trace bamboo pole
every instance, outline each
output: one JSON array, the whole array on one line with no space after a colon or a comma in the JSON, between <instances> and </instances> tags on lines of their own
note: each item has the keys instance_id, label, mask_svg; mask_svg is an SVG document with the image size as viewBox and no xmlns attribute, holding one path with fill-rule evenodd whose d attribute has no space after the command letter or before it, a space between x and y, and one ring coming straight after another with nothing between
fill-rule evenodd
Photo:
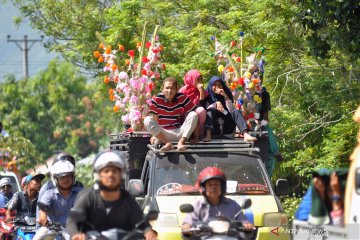
<instances>
[{"instance_id":1,"label":"bamboo pole","mask_svg":"<svg viewBox=\"0 0 360 240\"><path fill-rule=\"evenodd\" d=\"M142 36L141 48L139 57L138 62L137 70L136 72L136 76L134 77L139 77L141 76L142 64L142 58L144 54L146 38L147 28L147 23L149 22L145 22L144 24Z\"/></svg>"}]
</instances>

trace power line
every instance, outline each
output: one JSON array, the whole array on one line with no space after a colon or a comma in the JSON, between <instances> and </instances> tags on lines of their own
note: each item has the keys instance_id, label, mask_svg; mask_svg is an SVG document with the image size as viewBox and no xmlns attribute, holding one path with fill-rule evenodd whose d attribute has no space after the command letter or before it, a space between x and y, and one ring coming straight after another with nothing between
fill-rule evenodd
<instances>
[{"instance_id":1,"label":"power line","mask_svg":"<svg viewBox=\"0 0 360 240\"><path fill-rule=\"evenodd\" d=\"M28 63L28 52L30 49L35 43L36 42L40 42L43 40L44 36L41 36L41 39L28 39L26 34L23 39L11 39L11 35L7 35L7 42L13 42L19 47L22 52L23 50L23 71L25 79L27 79L29 76ZM22 42L22 46L18 43ZM31 43L29 47L28 44L28 43Z\"/></svg>"}]
</instances>

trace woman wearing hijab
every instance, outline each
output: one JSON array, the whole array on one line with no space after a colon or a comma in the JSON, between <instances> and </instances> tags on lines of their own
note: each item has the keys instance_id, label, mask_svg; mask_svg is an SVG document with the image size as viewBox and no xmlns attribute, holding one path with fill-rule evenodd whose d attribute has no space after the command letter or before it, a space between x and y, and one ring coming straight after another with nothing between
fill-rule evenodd
<instances>
[{"instance_id":1,"label":"woman wearing hijab","mask_svg":"<svg viewBox=\"0 0 360 240\"><path fill-rule=\"evenodd\" d=\"M195 137L194 141L198 141L198 139L203 137L204 133L204 129L206 117L206 110L202 107L200 105L200 101L205 99L205 90L202 83L202 76L201 74L198 70L194 69L187 72L184 77L184 83L185 85L178 91L188 96L193 103L197 107L195 111L198 115L199 120L198 125L198 131L197 136L193 136Z\"/></svg>"},{"instance_id":2,"label":"woman wearing hijab","mask_svg":"<svg viewBox=\"0 0 360 240\"><path fill-rule=\"evenodd\" d=\"M256 138L251 136L248 132L247 124L240 111L236 109L230 112L226 105L226 101L229 100L233 103L233 97L231 91L222 80L219 76L215 76L210 79L206 92L208 95L201 103L206 106L207 110L206 125L205 123L206 133L205 137L202 141L211 141L211 135L219 135L230 134L234 133L236 126L237 126L243 135L245 141L256 141Z\"/></svg>"}]
</instances>

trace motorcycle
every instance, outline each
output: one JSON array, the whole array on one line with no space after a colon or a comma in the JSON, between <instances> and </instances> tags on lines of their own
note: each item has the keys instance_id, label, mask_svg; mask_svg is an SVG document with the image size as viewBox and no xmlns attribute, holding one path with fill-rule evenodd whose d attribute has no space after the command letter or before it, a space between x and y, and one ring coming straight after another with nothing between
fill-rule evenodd
<instances>
[{"instance_id":1,"label":"motorcycle","mask_svg":"<svg viewBox=\"0 0 360 240\"><path fill-rule=\"evenodd\" d=\"M210 218L205 222L200 222L196 224L196 226L191 228L187 230L182 229L182 234L184 239L197 240L197 239L220 240L238 240L251 239L253 236L256 228L250 229L245 229L241 221L232 220L224 216L218 216L216 217ZM194 211L193 205L189 204L182 204L180 207L180 211L183 213L190 213ZM247 208L251 206L251 199L246 199L241 205L243 209ZM239 212L235 214L233 219L236 219L241 212L240 210Z\"/></svg>"},{"instance_id":2,"label":"motorcycle","mask_svg":"<svg viewBox=\"0 0 360 240\"><path fill-rule=\"evenodd\" d=\"M71 209L69 215L78 222L89 226L93 229L85 233L88 240L94 240L145 240L144 234L143 230L139 228L144 223L152 220L156 220L158 216L158 211L150 211L140 222L136 224L134 229L131 232L120 229L114 228L100 232L96 230L94 226L86 220L86 215L83 211L75 209Z\"/></svg>"},{"instance_id":3,"label":"motorcycle","mask_svg":"<svg viewBox=\"0 0 360 240\"><path fill-rule=\"evenodd\" d=\"M65 228L58 222L54 221L49 221L45 227L40 227L38 230L38 235L41 239L46 240L68 240L70 239L70 235L66 232ZM46 212L49 212L49 206L41 202L36 203L41 211L42 210Z\"/></svg>"},{"instance_id":4,"label":"motorcycle","mask_svg":"<svg viewBox=\"0 0 360 240\"><path fill-rule=\"evenodd\" d=\"M20 239L25 240L30 240L34 237L36 230L36 217L29 214L25 214L25 215L16 216L16 218L14 220L14 229L16 230L14 239L16 240Z\"/></svg>"}]
</instances>

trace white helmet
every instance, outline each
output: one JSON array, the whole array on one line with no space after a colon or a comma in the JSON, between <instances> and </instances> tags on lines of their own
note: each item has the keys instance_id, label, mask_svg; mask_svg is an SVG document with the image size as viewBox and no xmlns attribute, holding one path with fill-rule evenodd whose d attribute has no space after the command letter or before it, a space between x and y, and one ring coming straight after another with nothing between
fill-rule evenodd
<instances>
[{"instance_id":1,"label":"white helmet","mask_svg":"<svg viewBox=\"0 0 360 240\"><path fill-rule=\"evenodd\" d=\"M50 173L51 173L51 177L53 182L56 187L57 185L57 179L61 177L71 175L74 177L75 173L75 168L73 164L71 162L63 160L60 160L52 165ZM75 179L73 179L73 184L75 181Z\"/></svg>"},{"instance_id":2,"label":"white helmet","mask_svg":"<svg viewBox=\"0 0 360 240\"><path fill-rule=\"evenodd\" d=\"M123 177L125 176L126 168L124 160L125 158L122 152L113 150L108 150L98 154L95 159L93 165L93 169L95 180L98 180L98 175L99 171L106 167L112 166L118 168L122 170Z\"/></svg>"},{"instance_id":3,"label":"white helmet","mask_svg":"<svg viewBox=\"0 0 360 240\"><path fill-rule=\"evenodd\" d=\"M5 177L1 179L0 182L0 188L2 188L4 186L8 185L12 186L12 183L10 178L6 177Z\"/></svg>"}]
</instances>

